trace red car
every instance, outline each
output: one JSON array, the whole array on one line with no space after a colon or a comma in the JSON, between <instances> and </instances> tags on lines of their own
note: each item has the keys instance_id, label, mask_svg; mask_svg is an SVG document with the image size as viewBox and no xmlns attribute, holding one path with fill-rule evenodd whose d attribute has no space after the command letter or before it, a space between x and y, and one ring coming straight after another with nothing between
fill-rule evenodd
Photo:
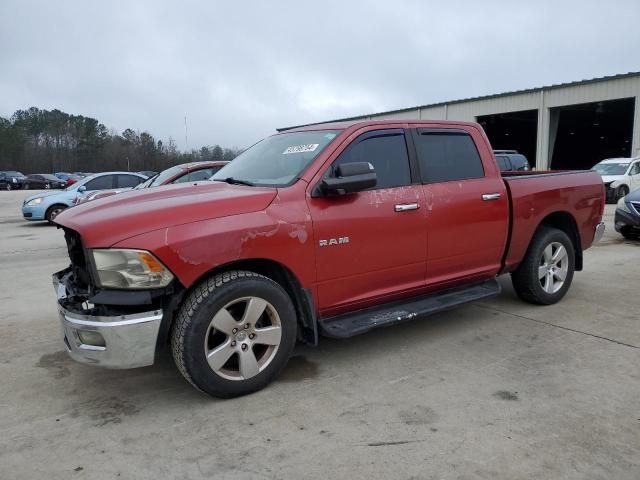
<instances>
[{"instance_id":1,"label":"red car","mask_svg":"<svg viewBox=\"0 0 640 480\"><path fill-rule=\"evenodd\" d=\"M225 161L214 161L212 162L195 162L178 165L169 168L152 177L135 187L135 189L145 188L178 183L194 182L208 179L229 162ZM78 197L76 201L76 205L84 203L101 198L109 197L129 190L115 189L99 191L83 197Z\"/></svg>"},{"instance_id":2,"label":"red car","mask_svg":"<svg viewBox=\"0 0 640 480\"><path fill-rule=\"evenodd\" d=\"M212 182L189 183L133 192L107 202L92 203L62 212L55 221L64 229L72 266L54 275L65 345L75 360L96 366L127 368L150 365L167 344L181 373L195 387L214 396L229 397L250 393L266 386L283 370L297 340L317 345L319 335L345 338L498 294L500 289L496 276L509 273L518 296L530 303L547 305L557 302L567 293L575 272L583 269L583 252L603 234L604 187L597 172L500 172L490 145L480 125L462 122L389 120L314 126L282 132L255 144L214 176Z\"/></svg>"}]
</instances>

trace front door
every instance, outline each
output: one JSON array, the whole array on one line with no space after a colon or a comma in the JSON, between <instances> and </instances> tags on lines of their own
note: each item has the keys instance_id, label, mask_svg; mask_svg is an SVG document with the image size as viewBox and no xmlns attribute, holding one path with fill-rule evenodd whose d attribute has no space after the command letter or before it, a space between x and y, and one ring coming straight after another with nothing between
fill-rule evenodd
<instances>
[{"instance_id":1,"label":"front door","mask_svg":"<svg viewBox=\"0 0 640 480\"><path fill-rule=\"evenodd\" d=\"M372 164L377 175L377 186L366 191L340 196L309 197L308 201L313 223L316 257L318 301L322 316L333 315L354 306L365 306L390 300L424 287L426 242L424 197L420 185L412 181L404 129L371 130L355 138L323 174L332 176L340 163L367 162Z\"/></svg>"}]
</instances>

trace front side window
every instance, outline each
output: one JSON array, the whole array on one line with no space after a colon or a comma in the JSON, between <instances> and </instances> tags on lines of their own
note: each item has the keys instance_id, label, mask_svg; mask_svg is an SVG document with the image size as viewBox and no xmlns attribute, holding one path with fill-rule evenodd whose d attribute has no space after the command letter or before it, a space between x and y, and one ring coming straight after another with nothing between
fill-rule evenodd
<instances>
[{"instance_id":1,"label":"front side window","mask_svg":"<svg viewBox=\"0 0 640 480\"><path fill-rule=\"evenodd\" d=\"M89 180L85 185L87 191L92 191L109 189L113 188L113 175L105 175L100 177Z\"/></svg>"},{"instance_id":2,"label":"front side window","mask_svg":"<svg viewBox=\"0 0 640 480\"><path fill-rule=\"evenodd\" d=\"M354 140L332 165L331 175L334 176L338 166L344 163L367 162L373 165L377 179L376 189L390 188L411 185L411 176L406 144L403 130L394 130L367 132Z\"/></svg>"},{"instance_id":3,"label":"front side window","mask_svg":"<svg viewBox=\"0 0 640 480\"><path fill-rule=\"evenodd\" d=\"M630 170L629 175L636 175L640 173L640 162L638 162L633 165Z\"/></svg>"},{"instance_id":4,"label":"front side window","mask_svg":"<svg viewBox=\"0 0 640 480\"><path fill-rule=\"evenodd\" d=\"M252 184L258 186L266 186L281 187L291 185L321 152L338 136L339 131L329 130L297 132L279 134L267 138L257 143L242 153L213 176L212 180Z\"/></svg>"},{"instance_id":5,"label":"front side window","mask_svg":"<svg viewBox=\"0 0 640 480\"><path fill-rule=\"evenodd\" d=\"M480 178L484 177L484 171L480 157L471 136L462 132L454 132L430 131L418 131L416 138L416 149L423 183L436 183Z\"/></svg>"}]
</instances>

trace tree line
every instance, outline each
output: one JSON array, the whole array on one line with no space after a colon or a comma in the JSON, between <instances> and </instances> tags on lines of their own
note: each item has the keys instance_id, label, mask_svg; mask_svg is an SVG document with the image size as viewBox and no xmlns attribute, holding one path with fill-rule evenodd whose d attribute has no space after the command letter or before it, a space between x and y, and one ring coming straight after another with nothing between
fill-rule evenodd
<instances>
[{"instance_id":1,"label":"tree line","mask_svg":"<svg viewBox=\"0 0 640 480\"><path fill-rule=\"evenodd\" d=\"M160 171L177 164L198 161L232 160L241 151L236 148L224 148L218 145L208 146L188 152L181 152L171 138L165 143L145 131L140 133L128 128L121 133L111 130L94 118L69 114L56 109L48 110L32 107L26 110L17 110L9 119L0 117L0 170L18 170L24 173L85 172L95 172L116 170L131 171L153 170Z\"/></svg>"}]
</instances>

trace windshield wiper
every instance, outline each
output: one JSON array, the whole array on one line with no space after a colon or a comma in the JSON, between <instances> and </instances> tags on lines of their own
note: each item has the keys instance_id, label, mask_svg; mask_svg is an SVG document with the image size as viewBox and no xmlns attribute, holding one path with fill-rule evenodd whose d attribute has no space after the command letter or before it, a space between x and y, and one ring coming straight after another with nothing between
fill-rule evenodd
<instances>
[{"instance_id":1,"label":"windshield wiper","mask_svg":"<svg viewBox=\"0 0 640 480\"><path fill-rule=\"evenodd\" d=\"M254 186L256 185L252 182L245 180L239 179L232 177L228 177L224 179L213 179L216 181L223 181L229 184L234 184L250 186Z\"/></svg>"}]
</instances>

